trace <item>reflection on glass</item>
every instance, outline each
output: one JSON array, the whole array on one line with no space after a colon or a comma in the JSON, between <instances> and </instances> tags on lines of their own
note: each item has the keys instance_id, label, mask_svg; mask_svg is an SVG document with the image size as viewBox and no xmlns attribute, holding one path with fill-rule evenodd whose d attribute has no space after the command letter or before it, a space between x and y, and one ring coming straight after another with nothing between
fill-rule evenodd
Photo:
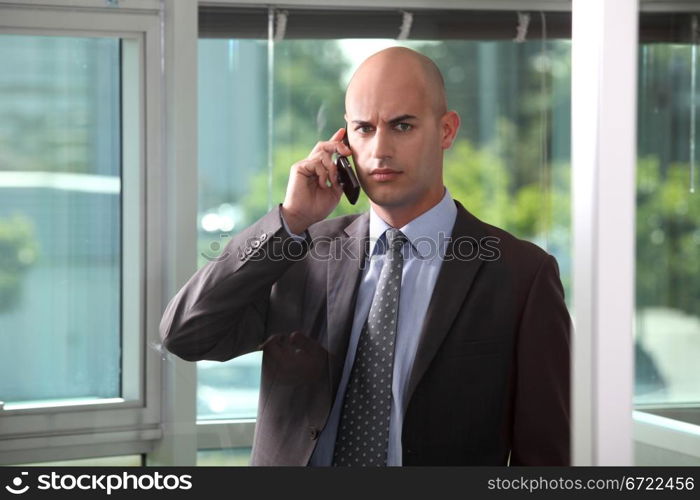
<instances>
[{"instance_id":1,"label":"reflection on glass","mask_svg":"<svg viewBox=\"0 0 700 500\"><path fill-rule=\"evenodd\" d=\"M251 448L229 448L226 449L198 450L197 457L197 466L248 466L250 463Z\"/></svg>"},{"instance_id":2,"label":"reflection on glass","mask_svg":"<svg viewBox=\"0 0 700 500\"><path fill-rule=\"evenodd\" d=\"M636 381L635 400L636 404L679 404L700 402L700 373L697 362L700 357L700 198L692 190L691 158L697 137L693 136L696 109L692 105L694 98L690 90L696 88L692 49L690 45L648 44L640 47L638 121L636 302L635 341Z\"/></svg>"},{"instance_id":3,"label":"reflection on glass","mask_svg":"<svg viewBox=\"0 0 700 500\"><path fill-rule=\"evenodd\" d=\"M478 217L536 243L557 257L566 293L570 300L570 42L557 40L516 43L510 41L416 41L404 43L434 59L445 75L450 107L459 111L463 121L457 141L445 157L444 178L452 196ZM344 122L344 90L353 71L364 58L385 47L398 44L393 40L285 40L274 45L273 97L268 95L267 40L199 40L199 193L198 244L199 266L216 259L231 236L249 225L283 200L291 165L306 156L317 141L329 138ZM255 417L256 406L249 397L251 359L259 363L260 356L225 362L199 362L198 417L202 418ZM331 217L369 209L367 197L361 194L357 206L350 205L344 197ZM272 166L268 169L267 132L272 131ZM266 121L269 102L273 108L273 124Z\"/></svg>"},{"instance_id":4,"label":"reflection on glass","mask_svg":"<svg viewBox=\"0 0 700 500\"><path fill-rule=\"evenodd\" d=\"M141 467L143 464L142 455L125 455L124 456L102 457L64 460L58 461L15 464L15 466L20 466L24 467L28 466L43 467Z\"/></svg>"},{"instance_id":5,"label":"reflection on glass","mask_svg":"<svg viewBox=\"0 0 700 500\"><path fill-rule=\"evenodd\" d=\"M13 404L77 401L120 396L120 44L118 39L0 35L0 224L0 397L9 409Z\"/></svg>"},{"instance_id":6,"label":"reflection on glass","mask_svg":"<svg viewBox=\"0 0 700 500\"><path fill-rule=\"evenodd\" d=\"M234 419L254 417L256 413L261 374L261 367L262 352L254 352L225 363L214 361L199 361L198 367L197 414L199 419Z\"/></svg>"}]
</instances>

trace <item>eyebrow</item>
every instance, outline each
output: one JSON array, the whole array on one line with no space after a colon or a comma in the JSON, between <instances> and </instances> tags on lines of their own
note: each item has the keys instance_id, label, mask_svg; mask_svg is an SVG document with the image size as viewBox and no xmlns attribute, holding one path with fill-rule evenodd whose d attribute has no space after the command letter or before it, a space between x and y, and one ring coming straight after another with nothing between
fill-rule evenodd
<instances>
[{"instance_id":1,"label":"eyebrow","mask_svg":"<svg viewBox=\"0 0 700 500\"><path fill-rule=\"evenodd\" d=\"M401 122L413 119L417 119L416 115L404 114L399 116L398 116L389 120L389 124L394 125ZM351 124L352 123L360 125L371 125L371 123L367 121L361 120L352 120Z\"/></svg>"}]
</instances>

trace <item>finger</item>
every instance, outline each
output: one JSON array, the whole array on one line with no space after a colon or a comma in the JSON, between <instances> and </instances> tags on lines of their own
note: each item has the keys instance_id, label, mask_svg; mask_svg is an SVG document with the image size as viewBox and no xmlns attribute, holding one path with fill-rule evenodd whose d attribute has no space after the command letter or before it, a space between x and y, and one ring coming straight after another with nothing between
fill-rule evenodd
<instances>
[{"instance_id":1,"label":"finger","mask_svg":"<svg viewBox=\"0 0 700 500\"><path fill-rule=\"evenodd\" d=\"M311 156L319 152L324 151L331 154L337 152L346 156L352 153L342 142L342 138L346 131L343 127L331 136L330 141L321 141L316 144L312 150L309 156Z\"/></svg>"},{"instance_id":2,"label":"finger","mask_svg":"<svg viewBox=\"0 0 700 500\"><path fill-rule=\"evenodd\" d=\"M313 157L320 153L325 153L330 155L336 153L340 154L344 156L348 156L352 154L352 150L345 145L341 140L337 142L319 142L310 153L309 158Z\"/></svg>"},{"instance_id":3,"label":"finger","mask_svg":"<svg viewBox=\"0 0 700 500\"><path fill-rule=\"evenodd\" d=\"M290 339L290 343L292 347L299 348L303 346L304 342L303 334L298 330L295 330L289 335Z\"/></svg>"},{"instance_id":4,"label":"finger","mask_svg":"<svg viewBox=\"0 0 700 500\"><path fill-rule=\"evenodd\" d=\"M262 343L258 345L258 349L261 350L265 349L269 349L275 346L279 341L279 335L276 334L269 337Z\"/></svg>"},{"instance_id":5,"label":"finger","mask_svg":"<svg viewBox=\"0 0 700 500\"><path fill-rule=\"evenodd\" d=\"M341 141L341 142L337 143L337 147L336 149L338 153L344 156L349 156L353 154L351 148L350 148L345 144Z\"/></svg>"},{"instance_id":6,"label":"finger","mask_svg":"<svg viewBox=\"0 0 700 500\"><path fill-rule=\"evenodd\" d=\"M339 198L341 197L343 193L343 189L342 185L338 182L333 185L332 188L336 196Z\"/></svg>"},{"instance_id":7,"label":"finger","mask_svg":"<svg viewBox=\"0 0 700 500\"><path fill-rule=\"evenodd\" d=\"M297 164L297 172L302 175L310 179L314 177L317 178L313 181L318 183L320 187L324 189L328 188L326 183L329 178L329 174L326 166L323 162L321 156L316 155Z\"/></svg>"},{"instance_id":8,"label":"finger","mask_svg":"<svg viewBox=\"0 0 700 500\"><path fill-rule=\"evenodd\" d=\"M338 144L336 150L340 155L347 156L352 155L352 150L345 143L342 139L348 134L348 130L344 128L342 134L337 138Z\"/></svg>"},{"instance_id":9,"label":"finger","mask_svg":"<svg viewBox=\"0 0 700 500\"><path fill-rule=\"evenodd\" d=\"M316 170L313 164L310 160L302 160L295 165L296 172L306 177L312 177L316 175Z\"/></svg>"},{"instance_id":10,"label":"finger","mask_svg":"<svg viewBox=\"0 0 700 500\"><path fill-rule=\"evenodd\" d=\"M319 159L328 173L328 177L331 182L333 186L339 183L338 180L338 169L332 159L330 155L326 154L319 155Z\"/></svg>"},{"instance_id":11,"label":"finger","mask_svg":"<svg viewBox=\"0 0 700 500\"><path fill-rule=\"evenodd\" d=\"M322 162L317 159L313 164L316 174L318 177L318 182L319 186L323 189L327 189L328 172Z\"/></svg>"},{"instance_id":12,"label":"finger","mask_svg":"<svg viewBox=\"0 0 700 500\"><path fill-rule=\"evenodd\" d=\"M339 145L342 145L342 142L336 141L327 141L325 142L318 142L310 153L310 157L322 152L326 153L331 154L335 153L338 149Z\"/></svg>"},{"instance_id":13,"label":"finger","mask_svg":"<svg viewBox=\"0 0 700 500\"><path fill-rule=\"evenodd\" d=\"M345 128L341 128L333 134L329 140L329 141L333 142L341 140L345 132Z\"/></svg>"},{"instance_id":14,"label":"finger","mask_svg":"<svg viewBox=\"0 0 700 500\"><path fill-rule=\"evenodd\" d=\"M328 178L332 186L333 186L339 183L338 174L338 168L336 164L330 154L323 152L319 152L313 157L314 161L317 161L321 163L327 172Z\"/></svg>"},{"instance_id":15,"label":"finger","mask_svg":"<svg viewBox=\"0 0 700 500\"><path fill-rule=\"evenodd\" d=\"M334 133L328 141L319 141L314 147L310 155L319 151L324 150L328 150L329 144L337 142L341 140L345 132L345 128L340 128ZM334 148L333 151L328 152L335 152Z\"/></svg>"}]
</instances>

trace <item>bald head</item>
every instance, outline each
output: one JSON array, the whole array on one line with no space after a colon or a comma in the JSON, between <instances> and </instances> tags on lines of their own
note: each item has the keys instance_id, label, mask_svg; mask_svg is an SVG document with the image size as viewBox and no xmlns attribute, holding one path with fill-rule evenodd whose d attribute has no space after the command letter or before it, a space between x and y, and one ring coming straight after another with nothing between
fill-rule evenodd
<instances>
[{"instance_id":1,"label":"bald head","mask_svg":"<svg viewBox=\"0 0 700 500\"><path fill-rule=\"evenodd\" d=\"M442 174L444 150L450 147L456 136L459 126L459 115L454 111L447 111L443 78L435 64L428 58L410 49L395 47L377 52L363 62L352 77L347 89L345 101L345 119L347 123L347 134L360 183L377 214L394 227L400 227L437 204L444 196Z\"/></svg>"},{"instance_id":2,"label":"bald head","mask_svg":"<svg viewBox=\"0 0 700 500\"><path fill-rule=\"evenodd\" d=\"M361 64L353 75L348 85L346 93L346 110L350 100L357 98L357 94L371 92L376 88L392 85L397 88L421 93L428 101L436 117L442 116L447 110L447 104L444 80L440 71L431 59L413 50L402 47L391 47L378 52L369 57Z\"/></svg>"}]
</instances>

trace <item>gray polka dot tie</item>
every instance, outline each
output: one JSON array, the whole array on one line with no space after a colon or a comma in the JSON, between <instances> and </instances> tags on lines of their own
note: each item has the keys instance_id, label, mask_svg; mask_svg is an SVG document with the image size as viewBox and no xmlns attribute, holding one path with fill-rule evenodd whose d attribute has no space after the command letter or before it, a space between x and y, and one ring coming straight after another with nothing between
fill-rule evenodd
<instances>
[{"instance_id":1,"label":"gray polka dot tie","mask_svg":"<svg viewBox=\"0 0 700 500\"><path fill-rule=\"evenodd\" d=\"M387 253L365 325L360 335L355 358L346 391L334 452L333 466L386 466L387 454L392 398L392 381L395 337L398 320L398 310L403 262L401 248L408 238L397 229L391 228L385 232Z\"/></svg>"}]
</instances>

